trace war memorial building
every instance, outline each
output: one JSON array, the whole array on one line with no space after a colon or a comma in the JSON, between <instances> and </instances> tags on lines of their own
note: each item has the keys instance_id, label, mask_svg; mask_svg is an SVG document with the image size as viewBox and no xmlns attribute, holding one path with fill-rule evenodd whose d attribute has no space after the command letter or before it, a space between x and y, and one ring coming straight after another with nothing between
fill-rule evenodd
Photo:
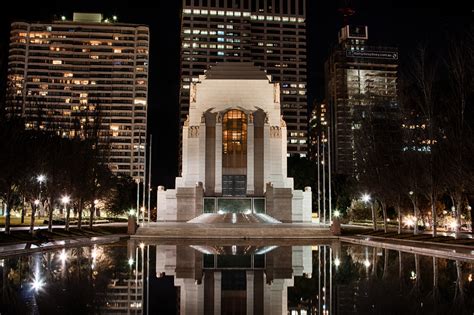
<instances>
[{"instance_id":1,"label":"war memorial building","mask_svg":"<svg viewBox=\"0 0 474 315\"><path fill-rule=\"evenodd\" d=\"M166 189L160 186L158 192L157 221L190 222L221 222L223 217L231 217L233 221L244 220L251 222L269 222L276 223L311 222L311 189L307 186L304 191L294 189L293 179L287 177L287 139L286 124L281 115L279 84L272 82L271 77L251 63L217 63L191 84L189 114L183 126L182 139L183 147L181 176L176 178L175 189Z\"/></svg>"}]
</instances>

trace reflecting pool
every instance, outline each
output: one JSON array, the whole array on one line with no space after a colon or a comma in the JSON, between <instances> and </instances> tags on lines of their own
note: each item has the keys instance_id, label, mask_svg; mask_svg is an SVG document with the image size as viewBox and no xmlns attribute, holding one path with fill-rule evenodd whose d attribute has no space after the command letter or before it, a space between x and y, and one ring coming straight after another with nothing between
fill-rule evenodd
<instances>
[{"instance_id":1,"label":"reflecting pool","mask_svg":"<svg viewBox=\"0 0 474 315\"><path fill-rule=\"evenodd\" d=\"M1 278L0 313L5 314L474 314L474 260L451 260L392 250L350 244L333 240L308 243L301 241L269 242L203 241L198 242L180 241L161 243L146 243L131 240L107 244L40 252L22 256L4 257L0 259Z\"/></svg>"}]
</instances>

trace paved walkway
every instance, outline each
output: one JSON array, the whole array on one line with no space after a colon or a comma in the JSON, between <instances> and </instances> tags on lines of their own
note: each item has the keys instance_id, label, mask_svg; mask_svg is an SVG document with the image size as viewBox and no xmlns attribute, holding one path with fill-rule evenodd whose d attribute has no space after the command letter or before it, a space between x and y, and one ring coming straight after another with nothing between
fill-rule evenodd
<instances>
[{"instance_id":1,"label":"paved walkway","mask_svg":"<svg viewBox=\"0 0 474 315\"><path fill-rule=\"evenodd\" d=\"M421 240L395 239L395 238L371 235L358 235L346 236L341 236L339 239L344 242L368 246L385 248L393 250L399 250L404 252L415 253L423 255L432 256L449 259L457 259L467 261L474 261L474 246L459 244L442 243L433 241Z\"/></svg>"}]
</instances>

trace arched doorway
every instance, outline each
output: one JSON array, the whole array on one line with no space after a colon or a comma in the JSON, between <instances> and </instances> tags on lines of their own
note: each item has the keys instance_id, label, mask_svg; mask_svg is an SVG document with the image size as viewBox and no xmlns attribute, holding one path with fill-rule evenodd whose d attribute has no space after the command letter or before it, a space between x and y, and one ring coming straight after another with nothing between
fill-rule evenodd
<instances>
[{"instance_id":1,"label":"arched doorway","mask_svg":"<svg viewBox=\"0 0 474 315\"><path fill-rule=\"evenodd\" d=\"M233 109L225 113L222 120L222 172L223 176L222 181L222 191L224 196L245 196L246 194L247 157L247 116L243 111Z\"/></svg>"}]
</instances>

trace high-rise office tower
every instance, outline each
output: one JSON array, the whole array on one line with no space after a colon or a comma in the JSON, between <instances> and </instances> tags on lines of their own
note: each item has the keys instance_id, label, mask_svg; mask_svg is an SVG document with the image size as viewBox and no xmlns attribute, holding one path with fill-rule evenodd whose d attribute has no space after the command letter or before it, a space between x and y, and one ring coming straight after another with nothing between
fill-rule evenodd
<instances>
[{"instance_id":1,"label":"high-rise office tower","mask_svg":"<svg viewBox=\"0 0 474 315\"><path fill-rule=\"evenodd\" d=\"M325 65L326 91L327 103L331 118L331 132L333 169L336 173L357 176L364 171L364 164L367 160L367 155L373 147L385 146L386 152L383 154L390 154L389 150L400 150L400 148L388 144L393 134L399 131L400 124L399 109L397 94L398 51L395 47L377 46L368 45L368 26L360 26L346 25L340 30L338 42L332 51Z\"/></svg>"},{"instance_id":2,"label":"high-rise office tower","mask_svg":"<svg viewBox=\"0 0 474 315\"><path fill-rule=\"evenodd\" d=\"M288 155L307 156L308 134L306 84L307 80L306 57L306 0L184 0L181 21L181 74L180 97L180 123L181 129L189 110L189 94L191 82L196 82L201 74L211 66L219 62L252 62L263 69L271 76L273 81L280 83L281 110L287 125Z\"/></svg>"},{"instance_id":3,"label":"high-rise office tower","mask_svg":"<svg viewBox=\"0 0 474 315\"><path fill-rule=\"evenodd\" d=\"M144 176L145 149L147 113L148 74L149 31L148 26L118 23L115 16L105 20L101 14L75 13L72 21L62 17L55 21L32 23L16 22L11 25L11 30L8 73L9 86L7 112L25 117L27 128L36 128L44 130L52 130L65 137L85 137L88 129L97 127L100 142L108 147L108 163L113 173L129 175L137 179Z\"/></svg>"}]
</instances>

